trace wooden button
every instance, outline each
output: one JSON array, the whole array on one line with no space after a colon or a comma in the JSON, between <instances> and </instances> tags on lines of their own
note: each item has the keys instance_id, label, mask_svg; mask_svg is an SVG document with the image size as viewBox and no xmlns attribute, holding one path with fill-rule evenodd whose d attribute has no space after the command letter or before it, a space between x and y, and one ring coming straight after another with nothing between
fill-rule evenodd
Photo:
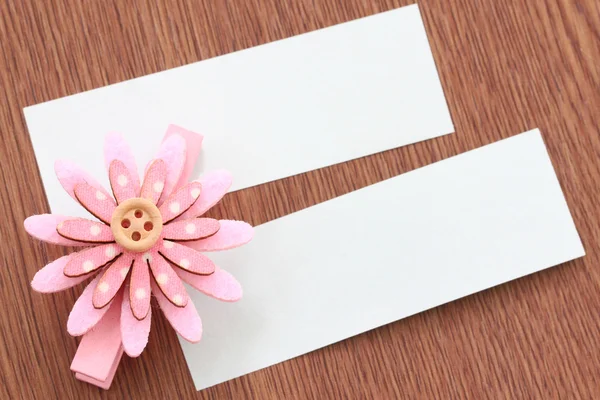
<instances>
[{"instance_id":1,"label":"wooden button","mask_svg":"<svg viewBox=\"0 0 600 400\"><path fill-rule=\"evenodd\" d=\"M121 203L115 210L112 216L111 227L114 237L117 243L128 250L135 252L142 252L151 248L156 242L160 236L163 226L162 217L157 207L151 202L146 199L138 198L132 198Z\"/></svg>"}]
</instances>

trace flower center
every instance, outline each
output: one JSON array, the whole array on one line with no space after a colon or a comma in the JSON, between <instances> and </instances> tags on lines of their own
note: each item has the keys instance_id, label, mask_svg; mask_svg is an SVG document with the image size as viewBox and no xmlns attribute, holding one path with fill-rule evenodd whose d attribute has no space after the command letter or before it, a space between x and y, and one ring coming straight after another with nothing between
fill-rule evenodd
<instances>
[{"instance_id":1,"label":"flower center","mask_svg":"<svg viewBox=\"0 0 600 400\"><path fill-rule=\"evenodd\" d=\"M163 225L161 213L158 209L151 201L141 198L132 198L121 203L115 210L112 216L111 225L112 232L117 243L129 251L138 252L142 252L151 248L156 242L160 236Z\"/></svg>"}]
</instances>

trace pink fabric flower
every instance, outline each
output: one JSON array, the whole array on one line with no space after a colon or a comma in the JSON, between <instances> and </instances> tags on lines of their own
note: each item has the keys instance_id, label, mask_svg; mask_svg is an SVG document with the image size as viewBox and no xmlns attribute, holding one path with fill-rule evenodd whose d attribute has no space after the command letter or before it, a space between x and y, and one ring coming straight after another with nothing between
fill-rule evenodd
<instances>
[{"instance_id":1,"label":"pink fabric flower","mask_svg":"<svg viewBox=\"0 0 600 400\"><path fill-rule=\"evenodd\" d=\"M56 292L74 286L95 275L75 304L69 317L67 327L69 333L74 336L84 335L100 321L114 302L119 301L121 338L125 352L132 357L139 356L147 344L151 321L150 302L152 293L172 327L189 342L199 342L202 332L201 320L184 287L183 282L208 295L223 301L236 301L242 297L241 286L232 275L217 267L203 252L224 250L247 244L253 236L253 227L242 221L218 220L200 217L221 199L231 185L231 175L225 171L208 172L200 181L187 182L199 153L201 137L185 130L183 136L176 134L167 135L155 159L149 164L141 181L130 149L119 134L108 135L105 142L105 158L113 197L95 180L70 162L58 161L55 165L56 174L65 190L98 220L92 220L49 214L31 216L25 220L25 228L32 237L54 244L87 247L52 262L38 272L31 283L34 290L45 293Z\"/></svg>"}]
</instances>

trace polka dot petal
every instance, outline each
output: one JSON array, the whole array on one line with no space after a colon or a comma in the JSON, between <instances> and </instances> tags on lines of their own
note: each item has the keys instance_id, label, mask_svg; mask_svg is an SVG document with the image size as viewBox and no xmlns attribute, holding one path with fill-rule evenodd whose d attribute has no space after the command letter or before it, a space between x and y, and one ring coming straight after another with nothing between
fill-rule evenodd
<instances>
[{"instance_id":1,"label":"polka dot petal","mask_svg":"<svg viewBox=\"0 0 600 400\"><path fill-rule=\"evenodd\" d=\"M97 308L94 307L92 301L93 294L100 280L100 276L98 276L87 286L74 305L67 322L67 331L73 336L80 336L86 333L97 324L104 315L108 311L109 307Z\"/></svg>"},{"instance_id":2,"label":"polka dot petal","mask_svg":"<svg viewBox=\"0 0 600 400\"><path fill-rule=\"evenodd\" d=\"M144 319L139 320L133 315L129 297L128 296L124 296L121 306L121 336L124 350L129 357L137 357L142 353L148 342L148 339L151 326L151 310L150 308L147 315Z\"/></svg>"},{"instance_id":3,"label":"polka dot petal","mask_svg":"<svg viewBox=\"0 0 600 400\"><path fill-rule=\"evenodd\" d=\"M122 270L129 271L133 259L128 255L123 255L116 260L113 264L109 266L103 274L94 293L92 301L95 308L101 308L110 303L121 287L127 275L122 273Z\"/></svg>"},{"instance_id":4,"label":"polka dot petal","mask_svg":"<svg viewBox=\"0 0 600 400\"><path fill-rule=\"evenodd\" d=\"M74 241L61 236L57 231L57 227L61 222L74 218L65 216L53 214L42 214L28 217L24 222L24 227L28 234L35 238L49 243L66 246L88 246L89 244L85 242Z\"/></svg>"},{"instance_id":5,"label":"polka dot petal","mask_svg":"<svg viewBox=\"0 0 600 400\"><path fill-rule=\"evenodd\" d=\"M163 228L163 236L165 239L176 240L181 240L185 241L190 240L196 240L206 238L213 235L219 231L220 225L218 220L209 218L197 218L195 219L178 221L170 223Z\"/></svg>"},{"instance_id":6,"label":"polka dot petal","mask_svg":"<svg viewBox=\"0 0 600 400\"><path fill-rule=\"evenodd\" d=\"M163 192L165 198L171 194L176 186L183 171L186 160L186 142L184 138L179 135L171 135L163 141L155 159L160 159L164 161L167 172Z\"/></svg>"},{"instance_id":7,"label":"polka dot petal","mask_svg":"<svg viewBox=\"0 0 600 400\"><path fill-rule=\"evenodd\" d=\"M114 160L110 163L109 170L109 178L112 190L118 203L121 203L126 200L137 197L138 189L135 185L135 182L129 170L121 160Z\"/></svg>"},{"instance_id":8,"label":"polka dot petal","mask_svg":"<svg viewBox=\"0 0 600 400\"><path fill-rule=\"evenodd\" d=\"M96 189L93 193L95 197L97 192L101 192L100 198L102 194L105 198L110 197L107 191L90 175L84 171L76 164L70 161L64 160L57 160L55 163L54 168L58 179L65 190L71 197L77 201L79 201L75 194L75 187L80 184L86 183Z\"/></svg>"},{"instance_id":9,"label":"polka dot petal","mask_svg":"<svg viewBox=\"0 0 600 400\"><path fill-rule=\"evenodd\" d=\"M112 197L106 197L102 200L98 199L97 193L97 189L85 182L76 185L74 189L75 196L81 205L93 215L105 223L110 224L113 213L116 207L116 204Z\"/></svg>"},{"instance_id":10,"label":"polka dot petal","mask_svg":"<svg viewBox=\"0 0 600 400\"><path fill-rule=\"evenodd\" d=\"M129 291L129 299L132 313L136 319L141 320L147 316L150 308L150 278L148 265L141 255L139 255L135 258L131 275Z\"/></svg>"},{"instance_id":11,"label":"polka dot petal","mask_svg":"<svg viewBox=\"0 0 600 400\"><path fill-rule=\"evenodd\" d=\"M103 223L93 221L81 218L64 220L60 223L59 223L56 229L59 234L64 237L73 240L98 243L104 243L113 242L114 238L111 230L109 226Z\"/></svg>"},{"instance_id":12,"label":"polka dot petal","mask_svg":"<svg viewBox=\"0 0 600 400\"><path fill-rule=\"evenodd\" d=\"M221 199L228 191L232 183L232 176L228 171L222 170L218 170L209 172L200 178L199 182L201 183L202 189L197 200L179 219L186 219L198 217L204 214L209 209L221 200Z\"/></svg>"},{"instance_id":13,"label":"polka dot petal","mask_svg":"<svg viewBox=\"0 0 600 400\"><path fill-rule=\"evenodd\" d=\"M202 322L192 301L188 301L186 307L179 307L173 304L162 292L157 286L155 282L152 282L152 289L158 303L165 316L173 328L186 340L193 343L196 343L200 341L202 334Z\"/></svg>"},{"instance_id":14,"label":"polka dot petal","mask_svg":"<svg viewBox=\"0 0 600 400\"><path fill-rule=\"evenodd\" d=\"M165 246L163 241L163 245L159 251L161 255L165 257L169 261L179 267L187 271L195 274L204 275L212 274L215 270L215 265L208 257L186 246L177 243L169 242L173 245L170 247Z\"/></svg>"},{"instance_id":15,"label":"polka dot petal","mask_svg":"<svg viewBox=\"0 0 600 400\"><path fill-rule=\"evenodd\" d=\"M195 198L192 194L192 192L196 193L197 190L201 190L201 184L198 182L192 182L179 189L168 198L164 202L159 208L163 219L164 224L176 218L190 208L196 201L198 197Z\"/></svg>"},{"instance_id":16,"label":"polka dot petal","mask_svg":"<svg viewBox=\"0 0 600 400\"><path fill-rule=\"evenodd\" d=\"M114 258L122 253L122 249L117 244L108 244L104 245L101 245L80 251L71 255L69 262L65 266L64 271L64 275L70 277L78 277L97 270L112 261Z\"/></svg>"},{"instance_id":17,"label":"polka dot petal","mask_svg":"<svg viewBox=\"0 0 600 400\"><path fill-rule=\"evenodd\" d=\"M147 169L141 192L141 197L150 200L155 204L157 204L163 192L165 179L166 179L166 165L163 160L159 159L153 161Z\"/></svg>"},{"instance_id":18,"label":"polka dot petal","mask_svg":"<svg viewBox=\"0 0 600 400\"><path fill-rule=\"evenodd\" d=\"M110 165L114 160L118 160L123 163L129 172L128 175L136 192L139 192L140 185L136 161L129 145L120 133L113 132L106 135L104 146L104 158L106 167L110 170Z\"/></svg>"},{"instance_id":19,"label":"polka dot petal","mask_svg":"<svg viewBox=\"0 0 600 400\"><path fill-rule=\"evenodd\" d=\"M176 270L177 275L185 282L206 295L222 301L231 302L238 301L242 296L242 288L238 281L229 273L217 267L213 274L206 276L193 274L180 269Z\"/></svg>"},{"instance_id":20,"label":"polka dot petal","mask_svg":"<svg viewBox=\"0 0 600 400\"><path fill-rule=\"evenodd\" d=\"M162 257L158 256L153 259L150 263L150 267L153 275L158 286L164 295L174 304L180 307L186 307L188 300L188 296L181 280L166 260Z\"/></svg>"},{"instance_id":21,"label":"polka dot petal","mask_svg":"<svg viewBox=\"0 0 600 400\"><path fill-rule=\"evenodd\" d=\"M74 278L65 276L63 272L65 266L73 255L68 255L62 257L47 265L36 273L31 283L32 288L37 292L46 293L51 293L60 291L74 286L84 281L90 277L83 274L83 276Z\"/></svg>"},{"instance_id":22,"label":"polka dot petal","mask_svg":"<svg viewBox=\"0 0 600 400\"><path fill-rule=\"evenodd\" d=\"M244 221L219 220L220 228L217 233L209 237L195 241L187 242L186 245L198 251L204 252L213 251L223 251L241 246L251 241L254 235L254 231L253 227Z\"/></svg>"}]
</instances>

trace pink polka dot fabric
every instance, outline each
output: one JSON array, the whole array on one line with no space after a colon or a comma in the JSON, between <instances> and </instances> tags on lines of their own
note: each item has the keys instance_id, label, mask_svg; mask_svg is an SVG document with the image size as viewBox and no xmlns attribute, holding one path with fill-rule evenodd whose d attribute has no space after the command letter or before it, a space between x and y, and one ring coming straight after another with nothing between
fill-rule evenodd
<instances>
[{"instance_id":1,"label":"pink polka dot fabric","mask_svg":"<svg viewBox=\"0 0 600 400\"><path fill-rule=\"evenodd\" d=\"M106 135L104 146L104 159L107 170L109 170L111 163L116 160L122 163L128 171L133 181L133 188L140 188L140 183L136 161L128 144L120 133L113 132Z\"/></svg>"},{"instance_id":2,"label":"pink polka dot fabric","mask_svg":"<svg viewBox=\"0 0 600 400\"><path fill-rule=\"evenodd\" d=\"M122 285L129 273L134 259L128 255L122 255L116 259L113 263L102 272L102 276L94 292L92 301L95 308L101 308L110 303L110 302L121 288Z\"/></svg>"},{"instance_id":3,"label":"pink polka dot fabric","mask_svg":"<svg viewBox=\"0 0 600 400\"><path fill-rule=\"evenodd\" d=\"M54 166L57 177L62 186L69 195L74 199L78 201L75 195L75 187L79 184L86 183L99 191L107 197L110 197L107 191L91 176L84 171L77 165L71 161L63 160L56 161Z\"/></svg>"},{"instance_id":4,"label":"pink polka dot fabric","mask_svg":"<svg viewBox=\"0 0 600 400\"><path fill-rule=\"evenodd\" d=\"M55 230L63 237L77 241L92 243L109 243L115 241L110 227L106 224L81 218L77 218L63 221L56 225Z\"/></svg>"},{"instance_id":5,"label":"pink polka dot fabric","mask_svg":"<svg viewBox=\"0 0 600 400\"><path fill-rule=\"evenodd\" d=\"M90 278L90 275L83 275L79 277L67 277L63 272L66 265L73 255L66 255L50 263L36 273L31 283L32 288L36 291L42 293L52 293L64 290L73 287Z\"/></svg>"},{"instance_id":6,"label":"pink polka dot fabric","mask_svg":"<svg viewBox=\"0 0 600 400\"><path fill-rule=\"evenodd\" d=\"M139 179L134 179L131 173L122 161L118 160L114 160L110 163L109 170L109 178L111 187L118 205L119 204L128 199L137 197L140 190L139 185Z\"/></svg>"},{"instance_id":7,"label":"pink polka dot fabric","mask_svg":"<svg viewBox=\"0 0 600 400\"><path fill-rule=\"evenodd\" d=\"M197 182L192 182L179 189L163 202L159 209L163 218L163 223L165 224L174 219L190 208L197 200L201 193L201 184Z\"/></svg>"},{"instance_id":8,"label":"pink polka dot fabric","mask_svg":"<svg viewBox=\"0 0 600 400\"><path fill-rule=\"evenodd\" d=\"M222 197L226 194L232 183L232 175L227 171L219 170L210 172L205 175L198 181L202 187L202 191L196 202L184 213L178 218L182 219L186 219L198 217L204 214L209 209L220 201Z\"/></svg>"},{"instance_id":9,"label":"pink polka dot fabric","mask_svg":"<svg viewBox=\"0 0 600 400\"><path fill-rule=\"evenodd\" d=\"M232 249L248 243L252 240L254 233L253 228L247 223L242 221L224 220L219 220L219 230L212 236L199 240L188 242L185 244L189 247L201 252L222 251Z\"/></svg>"},{"instance_id":10,"label":"pink polka dot fabric","mask_svg":"<svg viewBox=\"0 0 600 400\"><path fill-rule=\"evenodd\" d=\"M220 224L218 220L207 218L199 218L195 219L172 222L165 226L163 230L163 237L166 239L180 241L185 241L196 240L209 237L217 233L220 228Z\"/></svg>"},{"instance_id":11,"label":"pink polka dot fabric","mask_svg":"<svg viewBox=\"0 0 600 400\"><path fill-rule=\"evenodd\" d=\"M209 275L215 272L215 264L206 256L184 245L175 242L164 240L159 252L163 256L169 261L178 267L191 273L203 275Z\"/></svg>"},{"instance_id":12,"label":"pink polka dot fabric","mask_svg":"<svg viewBox=\"0 0 600 400\"><path fill-rule=\"evenodd\" d=\"M123 253L123 249L119 246L115 244L107 244L86 249L72 255L69 261L66 265L63 272L68 277L76 277L88 274L106 265L118 256Z\"/></svg>"},{"instance_id":13,"label":"pink polka dot fabric","mask_svg":"<svg viewBox=\"0 0 600 400\"><path fill-rule=\"evenodd\" d=\"M179 277L165 259L159 255L157 253L149 263L156 284L167 299L176 306L181 307L185 307L189 299L188 295Z\"/></svg>"},{"instance_id":14,"label":"pink polka dot fabric","mask_svg":"<svg viewBox=\"0 0 600 400\"><path fill-rule=\"evenodd\" d=\"M161 290L156 287L156 283L152 282L153 292L158 303L165 316L173 328L186 340L192 343L196 343L200 341L202 336L202 323L200 318L192 301L189 301L185 307L180 307L176 306L172 303L162 294Z\"/></svg>"},{"instance_id":15,"label":"pink polka dot fabric","mask_svg":"<svg viewBox=\"0 0 600 400\"><path fill-rule=\"evenodd\" d=\"M84 208L97 218L107 224L110 224L113 212L116 208L116 204L112 197L106 196L104 192L95 188L87 183L85 182L76 185L74 189L75 197Z\"/></svg>"},{"instance_id":16,"label":"pink polka dot fabric","mask_svg":"<svg viewBox=\"0 0 600 400\"><path fill-rule=\"evenodd\" d=\"M223 197L231 185L233 177L226 171L207 172L200 180L187 183L200 152L202 136L179 127L171 126L154 160L150 161L141 180L131 150L121 135L113 133L106 137L104 156L111 188L110 193L76 165L67 161L56 161L55 170L63 188L99 221L48 214L29 217L24 222L25 230L35 238L55 245L87 247L51 262L35 274L31 283L33 289L44 294L66 289L90 280L68 316L67 331L74 336L84 336L77 354L77 378L108 388L111 382L84 378L98 375L94 372L112 370L124 352L133 357L139 356L147 345L151 324L151 296L155 296L160 308L173 328L186 340L197 343L202 337L202 322L183 282L217 300L230 302L239 300L243 294L241 286L232 275L217 267L203 252L224 250L243 245L252 239L254 229L246 222L199 218ZM118 203L141 197L157 204L163 226L145 251L136 251L119 238L119 246L110 225ZM109 365L95 365L91 355L106 352L111 356L98 358ZM95 330L111 336L99 341ZM123 351L115 340L120 340ZM120 331L120 338L113 334ZM110 318L105 316L111 310Z\"/></svg>"},{"instance_id":17,"label":"pink polka dot fabric","mask_svg":"<svg viewBox=\"0 0 600 400\"><path fill-rule=\"evenodd\" d=\"M137 357L142 353L148 342L148 339L151 327L151 318L152 310L150 308L146 317L139 321L133 314L128 296L123 296L120 319L121 327L121 337L124 350L129 357ZM127 287L123 290L127 293L129 288Z\"/></svg>"},{"instance_id":18,"label":"pink polka dot fabric","mask_svg":"<svg viewBox=\"0 0 600 400\"><path fill-rule=\"evenodd\" d=\"M134 260L129 289L129 299L133 314L138 320L142 320L147 316L150 306L150 296L151 292L150 287L150 277L148 267L148 261L149 255L147 252L146 254L137 256Z\"/></svg>"},{"instance_id":19,"label":"pink polka dot fabric","mask_svg":"<svg viewBox=\"0 0 600 400\"><path fill-rule=\"evenodd\" d=\"M178 135L172 135L164 140L155 158L163 160L167 166L167 172L163 192L165 197L170 195L176 187L184 168L186 157L186 143L185 139Z\"/></svg>"},{"instance_id":20,"label":"pink polka dot fabric","mask_svg":"<svg viewBox=\"0 0 600 400\"><path fill-rule=\"evenodd\" d=\"M28 234L37 239L48 243L65 246L86 246L90 244L65 238L59 234L57 228L63 221L71 219L73 218L71 217L53 214L42 214L28 217L24 222L24 227Z\"/></svg>"},{"instance_id":21,"label":"pink polka dot fabric","mask_svg":"<svg viewBox=\"0 0 600 400\"><path fill-rule=\"evenodd\" d=\"M67 322L67 331L73 336L80 336L86 333L96 325L105 314L109 307L97 308L93 307L92 299L94 291L100 279L99 275L87 286L74 305Z\"/></svg>"},{"instance_id":22,"label":"pink polka dot fabric","mask_svg":"<svg viewBox=\"0 0 600 400\"><path fill-rule=\"evenodd\" d=\"M147 170L145 179L141 189L141 197L150 200L155 204L157 204L163 192L166 176L166 166L163 160L158 159L152 162Z\"/></svg>"}]
</instances>

